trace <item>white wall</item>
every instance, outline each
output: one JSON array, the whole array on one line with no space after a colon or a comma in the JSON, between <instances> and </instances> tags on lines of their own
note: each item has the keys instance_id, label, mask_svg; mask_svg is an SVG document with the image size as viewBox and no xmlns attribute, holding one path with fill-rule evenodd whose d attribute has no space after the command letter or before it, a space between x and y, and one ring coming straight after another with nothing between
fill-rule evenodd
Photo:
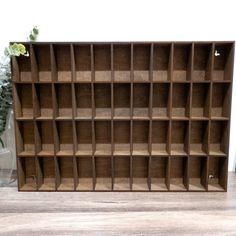
<instances>
[{"instance_id":1,"label":"white wall","mask_svg":"<svg viewBox=\"0 0 236 236\"><path fill-rule=\"evenodd\" d=\"M24 41L33 25L37 25L40 30L40 34L39 41L144 41L162 41L166 40L171 41L187 41L210 40L214 41L221 40L236 40L236 18L234 1L200 0L193 1L185 0L172 0L154 1L144 0L140 1L136 0L119 0L115 1L109 0L74 0L52 1L2 0L0 11L0 46L2 47L10 41ZM236 133L233 132L236 128L236 94L234 90L233 99L230 150L230 159L229 170L234 170L236 153L236 146L233 141L236 139Z\"/></svg>"}]
</instances>

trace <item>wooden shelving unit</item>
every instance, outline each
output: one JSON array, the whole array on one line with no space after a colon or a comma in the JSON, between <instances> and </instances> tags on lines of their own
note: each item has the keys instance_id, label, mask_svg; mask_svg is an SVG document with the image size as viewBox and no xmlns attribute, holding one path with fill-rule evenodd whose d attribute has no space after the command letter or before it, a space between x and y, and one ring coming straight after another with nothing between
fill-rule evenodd
<instances>
[{"instance_id":1,"label":"wooden shelving unit","mask_svg":"<svg viewBox=\"0 0 236 236\"><path fill-rule=\"evenodd\" d=\"M24 43L31 56L12 59L13 84L18 176L18 186L20 191L227 191L227 174L232 80L233 76L234 42L146 42L144 43Z\"/></svg>"}]
</instances>

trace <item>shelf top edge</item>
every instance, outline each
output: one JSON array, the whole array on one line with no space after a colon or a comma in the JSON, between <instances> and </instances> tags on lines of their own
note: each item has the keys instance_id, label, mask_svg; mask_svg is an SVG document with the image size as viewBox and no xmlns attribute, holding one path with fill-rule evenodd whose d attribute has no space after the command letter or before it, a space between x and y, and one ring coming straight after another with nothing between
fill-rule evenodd
<instances>
[{"instance_id":1,"label":"shelf top edge","mask_svg":"<svg viewBox=\"0 0 236 236\"><path fill-rule=\"evenodd\" d=\"M69 42L61 41L54 41L56 42L50 41L39 41L35 42L23 41L11 41L13 42L9 42L9 44L18 43L20 43L28 45L32 44L33 45L46 45L51 44L60 45L65 44L63 45L74 44L79 44L83 45L90 44L100 45L113 44L170 44L174 43L179 44L190 44L194 43L205 44L210 44L214 43L221 44L233 44L236 42L234 41L73 41Z\"/></svg>"}]
</instances>

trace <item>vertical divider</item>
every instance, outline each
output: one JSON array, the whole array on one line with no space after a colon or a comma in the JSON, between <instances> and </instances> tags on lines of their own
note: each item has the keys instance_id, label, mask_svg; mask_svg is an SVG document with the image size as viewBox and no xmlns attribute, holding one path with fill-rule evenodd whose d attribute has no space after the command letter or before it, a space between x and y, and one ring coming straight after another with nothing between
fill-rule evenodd
<instances>
[{"instance_id":1,"label":"vertical divider","mask_svg":"<svg viewBox=\"0 0 236 236\"><path fill-rule=\"evenodd\" d=\"M153 104L153 59L154 49L154 45L152 42L150 49L150 63L149 78L150 82L149 105L149 138L148 149L149 153L148 170L148 183L149 191L151 191L151 170L152 152L152 118L153 114L152 110Z\"/></svg>"},{"instance_id":2,"label":"vertical divider","mask_svg":"<svg viewBox=\"0 0 236 236\"><path fill-rule=\"evenodd\" d=\"M114 46L115 45L111 44L111 170L112 188L112 192L114 189Z\"/></svg>"},{"instance_id":3,"label":"vertical divider","mask_svg":"<svg viewBox=\"0 0 236 236\"><path fill-rule=\"evenodd\" d=\"M38 67L35 54L34 48L32 44L30 44L30 54L31 70L31 78L32 82L37 82L39 81L38 74Z\"/></svg>"},{"instance_id":4,"label":"vertical divider","mask_svg":"<svg viewBox=\"0 0 236 236\"><path fill-rule=\"evenodd\" d=\"M91 86L91 90L92 100L91 98L92 105L91 103L92 109L92 150L92 159L93 167L92 165L93 175L93 189L95 192L96 180L96 175L95 158L95 153L96 145L95 140L96 142L95 135L95 120L94 122L95 116L95 105L94 88L95 75L94 60L94 49L92 44L90 45L91 59L92 81Z\"/></svg>"},{"instance_id":5,"label":"vertical divider","mask_svg":"<svg viewBox=\"0 0 236 236\"><path fill-rule=\"evenodd\" d=\"M20 80L20 73L19 66L16 56L13 56L11 60L12 68L11 66L12 70L11 68L12 72L13 82L19 82Z\"/></svg>"},{"instance_id":6,"label":"vertical divider","mask_svg":"<svg viewBox=\"0 0 236 236\"><path fill-rule=\"evenodd\" d=\"M71 88L72 92L72 118L73 136L73 167L74 185L74 191L76 191L76 187L78 186L78 173L76 156L77 144L78 144L77 140L76 131L75 117L76 113L76 102L75 87L75 83L74 85L75 79L75 60L74 49L73 44L70 44L71 62L71 68L72 74L71 72L72 78Z\"/></svg>"},{"instance_id":7,"label":"vertical divider","mask_svg":"<svg viewBox=\"0 0 236 236\"><path fill-rule=\"evenodd\" d=\"M57 69L55 56L54 51L53 44L50 44L50 52L51 68L51 72L52 80L53 82L57 81Z\"/></svg>"},{"instance_id":8,"label":"vertical divider","mask_svg":"<svg viewBox=\"0 0 236 236\"><path fill-rule=\"evenodd\" d=\"M131 43L131 58L130 66L131 64L130 71L131 69L130 74L130 189L132 192L133 178L133 144L133 85L134 77L133 60L133 43Z\"/></svg>"}]
</instances>

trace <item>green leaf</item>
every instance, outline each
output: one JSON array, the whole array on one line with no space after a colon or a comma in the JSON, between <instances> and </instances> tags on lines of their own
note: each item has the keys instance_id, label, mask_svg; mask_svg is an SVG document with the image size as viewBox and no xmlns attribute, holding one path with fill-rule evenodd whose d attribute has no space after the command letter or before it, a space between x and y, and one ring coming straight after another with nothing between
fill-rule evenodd
<instances>
[{"instance_id":1,"label":"green leaf","mask_svg":"<svg viewBox=\"0 0 236 236\"><path fill-rule=\"evenodd\" d=\"M38 30L37 26L35 26L32 31L34 33L32 34L38 35L39 34L39 30Z\"/></svg>"}]
</instances>

